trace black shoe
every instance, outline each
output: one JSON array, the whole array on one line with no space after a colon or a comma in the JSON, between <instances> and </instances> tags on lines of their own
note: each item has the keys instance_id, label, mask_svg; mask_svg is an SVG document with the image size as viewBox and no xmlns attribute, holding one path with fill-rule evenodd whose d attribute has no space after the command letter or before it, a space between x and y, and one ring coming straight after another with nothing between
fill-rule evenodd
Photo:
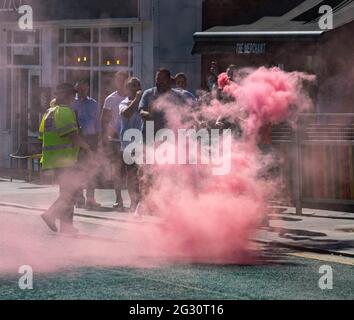
<instances>
[{"instance_id":1,"label":"black shoe","mask_svg":"<svg viewBox=\"0 0 354 320\"><path fill-rule=\"evenodd\" d=\"M68 235L77 235L79 232L80 231L76 228L75 228L71 225L67 225L65 226L61 226L60 233Z\"/></svg>"},{"instance_id":2,"label":"black shoe","mask_svg":"<svg viewBox=\"0 0 354 320\"><path fill-rule=\"evenodd\" d=\"M42 214L41 217L42 219L50 229L54 232L58 232L58 230L55 223L55 220L54 220L46 215L47 214Z\"/></svg>"}]
</instances>

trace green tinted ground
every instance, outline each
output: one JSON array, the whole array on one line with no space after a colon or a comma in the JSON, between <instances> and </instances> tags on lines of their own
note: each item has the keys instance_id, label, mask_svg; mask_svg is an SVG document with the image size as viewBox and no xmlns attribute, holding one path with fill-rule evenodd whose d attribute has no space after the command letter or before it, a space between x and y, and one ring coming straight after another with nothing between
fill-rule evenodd
<instances>
[{"instance_id":1,"label":"green tinted ground","mask_svg":"<svg viewBox=\"0 0 354 320\"><path fill-rule=\"evenodd\" d=\"M91 268L71 269L51 274L34 275L34 290L28 291L21 291L17 285L18 275L0 275L0 299L354 299L354 266L286 256L287 258L276 264L253 266L182 265L172 266L156 269L102 268ZM320 277L319 267L324 264L330 264L334 271L333 290L321 290L318 286L318 281Z\"/></svg>"}]
</instances>

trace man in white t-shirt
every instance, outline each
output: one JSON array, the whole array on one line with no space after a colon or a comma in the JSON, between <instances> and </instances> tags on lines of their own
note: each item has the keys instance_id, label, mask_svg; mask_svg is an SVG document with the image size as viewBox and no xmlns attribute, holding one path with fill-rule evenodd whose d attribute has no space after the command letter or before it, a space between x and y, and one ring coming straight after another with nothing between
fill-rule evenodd
<instances>
[{"instance_id":1,"label":"man in white t-shirt","mask_svg":"<svg viewBox=\"0 0 354 320\"><path fill-rule=\"evenodd\" d=\"M142 95L141 84L139 79L135 77L132 77L127 80L126 85L128 97L122 101L119 108L121 117L121 135L122 143L121 141L122 152L123 154L125 148L131 143L123 140L125 132L131 129L142 130L142 120L140 114L138 110L139 105ZM131 211L135 212L136 209L140 200L140 196L139 175L138 173L139 169L136 163L131 164L127 164L123 157L122 162L126 169L127 175L127 186L131 201Z\"/></svg>"},{"instance_id":2,"label":"man in white t-shirt","mask_svg":"<svg viewBox=\"0 0 354 320\"><path fill-rule=\"evenodd\" d=\"M102 141L103 147L112 157L111 159L114 164L114 170L113 177L114 187L116 194L116 203L112 206L118 210L123 211L123 200L121 195L122 183L125 179L125 171L121 161L120 129L121 121L119 113L119 106L126 97L125 83L129 76L127 72L120 71L116 73L114 78L115 84L117 90L107 97L104 104L101 118L102 134Z\"/></svg>"}]
</instances>

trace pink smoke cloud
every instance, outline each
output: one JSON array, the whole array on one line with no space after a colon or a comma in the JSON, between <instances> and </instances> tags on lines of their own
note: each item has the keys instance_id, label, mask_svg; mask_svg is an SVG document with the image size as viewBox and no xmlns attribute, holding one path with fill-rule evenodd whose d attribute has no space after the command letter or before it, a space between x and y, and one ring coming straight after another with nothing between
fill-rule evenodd
<instances>
[{"instance_id":1,"label":"pink smoke cloud","mask_svg":"<svg viewBox=\"0 0 354 320\"><path fill-rule=\"evenodd\" d=\"M272 157L263 155L257 147L259 132L262 127L269 124L273 125L285 121L294 121L299 112L310 110L311 102L302 87L303 81L314 81L313 76L297 72L288 73L277 69L268 69L263 67L256 70L247 70L246 76L237 83L223 81L223 93L233 98L224 104L214 98L208 105L202 105L193 111L189 105L177 107L163 98L158 100L161 109L165 110L169 127L175 131L180 128L193 128L196 119L203 118L207 121L215 121L220 115L232 122L239 122L244 132L243 137L232 139L231 158L231 172L223 176L212 176L212 165L185 165L163 166L155 165L143 167L144 178L150 181L150 191L144 200L145 205L150 208L152 213L160 218L159 223L147 223L141 226L130 228L119 237L127 244L102 242L94 238L85 240L70 239L64 242L55 237L49 242L44 242L41 233L46 228L40 229L21 227L9 220L1 224L2 239L0 244L14 248L17 253L2 258L0 262L0 271L8 270L18 264L32 264L44 271L52 271L62 267L87 265L132 266L146 267L150 263L140 257L156 258L173 262L179 261L225 263L251 263L256 261L255 252L257 247L252 240L255 236L267 213L267 201L275 194L280 182L275 177L266 179L260 177L260 171L272 161ZM97 227L95 232L99 232L109 238L119 231Z\"/></svg>"}]
</instances>

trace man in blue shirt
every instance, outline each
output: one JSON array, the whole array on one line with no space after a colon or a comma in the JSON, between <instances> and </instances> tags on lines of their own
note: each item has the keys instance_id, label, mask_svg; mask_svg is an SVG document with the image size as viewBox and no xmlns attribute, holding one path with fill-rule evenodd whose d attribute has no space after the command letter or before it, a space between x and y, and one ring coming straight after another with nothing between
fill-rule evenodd
<instances>
[{"instance_id":1,"label":"man in blue shirt","mask_svg":"<svg viewBox=\"0 0 354 320\"><path fill-rule=\"evenodd\" d=\"M98 104L96 101L88 96L90 85L89 80L84 79L77 82L74 89L77 91L77 97L73 105L73 109L76 113L80 132L80 135L83 139L90 147L93 153L97 153L99 135L101 131L100 118L100 112ZM86 198L86 207L90 209L101 207L95 200L94 194L95 194L96 177L98 169L95 161L88 162L86 151L81 151L79 157L79 162L81 163L83 172L87 178ZM77 195L77 206L80 207L84 206L85 200L82 189Z\"/></svg>"},{"instance_id":2,"label":"man in blue shirt","mask_svg":"<svg viewBox=\"0 0 354 320\"><path fill-rule=\"evenodd\" d=\"M174 105L183 105L183 98L181 94L176 90L171 88L171 75L169 70L165 69L160 69L156 75L156 86L144 92L139 105L139 111L142 118L144 120L142 128L143 132L143 136L146 137L146 121L154 121L154 135L158 131L167 127L168 125L163 106L157 105L158 98L163 97Z\"/></svg>"}]
</instances>

